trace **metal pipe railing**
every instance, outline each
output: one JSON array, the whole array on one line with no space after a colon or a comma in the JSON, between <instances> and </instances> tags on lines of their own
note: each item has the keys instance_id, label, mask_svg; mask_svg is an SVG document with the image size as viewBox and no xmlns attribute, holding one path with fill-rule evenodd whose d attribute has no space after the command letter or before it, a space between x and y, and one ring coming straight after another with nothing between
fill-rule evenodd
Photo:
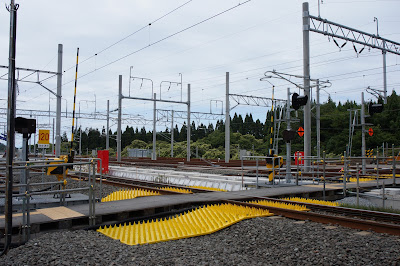
<instances>
[{"instance_id":1,"label":"metal pipe railing","mask_svg":"<svg viewBox=\"0 0 400 266\"><path fill-rule=\"evenodd\" d=\"M96 196L95 198L96 165L95 161L100 160L100 167L102 163L100 159L91 159L86 162L66 163L62 160L52 160L34 161L18 162L18 166L14 166L11 168L26 170L36 168L63 167L63 179L66 180L66 168L69 166L80 165L78 166L89 165L89 187L83 187L67 189L65 188L66 184L64 181L46 182L29 184L29 182L25 184L18 184L12 187L25 187L25 193L12 194L12 197L22 197L22 209L23 223L21 227L22 228L24 241L28 241L30 237L30 197L32 196L50 194L60 194L60 204L65 205L65 193L84 191L89 190L89 225L92 226L96 224L95 208ZM61 185L62 189L43 191L37 191L33 192L29 190L31 186L39 186L42 185ZM100 171L100 184L102 180L102 171ZM61 162L63 163L51 164L48 163ZM5 198L5 195L0 195L0 198ZM45 172L41 172L42 175ZM45 163L47 164L40 164Z\"/></svg>"}]
</instances>

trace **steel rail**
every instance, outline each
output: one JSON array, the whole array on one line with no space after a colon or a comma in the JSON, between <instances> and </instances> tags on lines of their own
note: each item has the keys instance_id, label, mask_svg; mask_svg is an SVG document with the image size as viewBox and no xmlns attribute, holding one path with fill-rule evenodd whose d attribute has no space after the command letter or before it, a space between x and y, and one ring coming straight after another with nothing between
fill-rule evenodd
<instances>
[{"instance_id":1,"label":"steel rail","mask_svg":"<svg viewBox=\"0 0 400 266\"><path fill-rule=\"evenodd\" d=\"M185 193L177 192L173 191L169 191L160 189L159 187L168 187L182 189L190 189L193 193L197 193L214 192L209 190L194 188L183 186L155 182L132 179L128 178L118 177L108 175L103 175L102 183L112 185L123 187L140 188L159 192L166 195L172 194L176 195L183 194L187 194ZM68 174L69 177L79 178L79 175L75 174ZM82 179L87 179L86 173L81 174L86 175L80 178ZM96 182L100 182L99 181L96 177Z\"/></svg>"},{"instance_id":2,"label":"steel rail","mask_svg":"<svg viewBox=\"0 0 400 266\"><path fill-rule=\"evenodd\" d=\"M372 219L384 222L388 222L393 223L400 224L400 214L391 213L375 211L366 210L360 209L356 209L338 206L330 206L317 204L300 202L277 199L265 197L255 197L251 199L260 199L273 201L278 202L304 205L311 210L316 211L320 211L338 214L340 215L364 218L368 219Z\"/></svg>"},{"instance_id":3,"label":"steel rail","mask_svg":"<svg viewBox=\"0 0 400 266\"><path fill-rule=\"evenodd\" d=\"M396 224L383 223L374 221L358 219L340 216L322 214L313 212L297 211L298 210L285 209L261 205L243 202L232 200L223 200L223 202L228 203L242 205L244 206L260 208L269 210L273 213L279 215L289 218L300 220L307 220L320 223L327 224L335 224L354 229L365 230L372 230L379 233L385 233L395 235L400 235L400 225Z\"/></svg>"}]
</instances>

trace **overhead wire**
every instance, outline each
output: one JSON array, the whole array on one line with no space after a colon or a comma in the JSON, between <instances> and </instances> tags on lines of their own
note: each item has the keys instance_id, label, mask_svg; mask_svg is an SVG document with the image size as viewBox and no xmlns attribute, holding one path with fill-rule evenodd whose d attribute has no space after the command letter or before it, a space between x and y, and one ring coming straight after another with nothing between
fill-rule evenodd
<instances>
[{"instance_id":1,"label":"overhead wire","mask_svg":"<svg viewBox=\"0 0 400 266\"><path fill-rule=\"evenodd\" d=\"M99 70L107 67L126 58L142 51L150 47L162 42L179 34L197 26L206 22L210 20L228 12L253 0L248 0L232 7L227 9L207 18L180 30L165 37L153 42L134 51L118 58L95 69L84 74L77 78L79 79L91 74ZM73 81L69 81L63 84L64 85L71 83Z\"/></svg>"},{"instance_id":2,"label":"overhead wire","mask_svg":"<svg viewBox=\"0 0 400 266\"><path fill-rule=\"evenodd\" d=\"M190 0L168 12L160 17L142 27L130 34L122 38L108 46L97 52L91 56L83 60L80 64L81 65L89 60L106 51L118 44L129 38L134 35L140 32L146 28L159 21L178 10L188 4L195 0ZM57 74L54 74L40 81L41 82L43 82L57 76ZM75 65L73 65L62 72L64 73L70 70L75 68ZM32 87L25 90L25 91L29 90L35 87L35 86ZM55 57L49 62L49 63L53 60L54 60ZM63 85L67 84L68 83L64 83ZM29 76L33 74L33 73L29 75Z\"/></svg>"},{"instance_id":3,"label":"overhead wire","mask_svg":"<svg viewBox=\"0 0 400 266\"><path fill-rule=\"evenodd\" d=\"M127 39L136 34L147 28L155 23L159 21L178 10L188 4L194 0L190 0L186 2L170 11L158 18L153 21L152 21L144 26L143 26L132 33L122 38L96 53L89 57L84 60L80 63L81 65L87 61L106 51L111 48ZM74 68L76 66L72 66L62 72L66 72Z\"/></svg>"}]
</instances>

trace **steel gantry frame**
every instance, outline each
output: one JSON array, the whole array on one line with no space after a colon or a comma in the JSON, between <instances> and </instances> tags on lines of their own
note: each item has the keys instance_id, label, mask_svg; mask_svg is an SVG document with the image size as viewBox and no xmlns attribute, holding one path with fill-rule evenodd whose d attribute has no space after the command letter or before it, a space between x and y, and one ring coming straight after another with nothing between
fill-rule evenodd
<instances>
[{"instance_id":1,"label":"steel gantry frame","mask_svg":"<svg viewBox=\"0 0 400 266\"><path fill-rule=\"evenodd\" d=\"M168 123L168 119L172 120L171 121L171 126L170 124L171 132L171 136L170 140L171 144L171 157L173 157L174 151L173 152L174 146L174 120L175 118L186 119L188 118L188 112L186 111L166 110L164 109L156 109L157 113L157 121L163 121L162 119L166 118ZM211 110L210 113L200 112L191 112L190 115L192 116L200 123L201 120L214 120L218 119L222 116L224 116L225 115L221 112L220 114L211 113Z\"/></svg>"},{"instance_id":2,"label":"steel gantry frame","mask_svg":"<svg viewBox=\"0 0 400 266\"><path fill-rule=\"evenodd\" d=\"M20 109L16 109L16 115L19 116L42 117L56 117L58 112L50 111L36 110ZM122 120L125 123L137 125L151 125L153 122L153 120L146 119L142 117L137 115L127 114L122 114ZM94 114L92 113L79 113L75 115L80 119L97 120L107 120L107 114L99 113ZM0 108L0 116L7 115L7 108ZM72 117L72 112L65 112L61 112L63 117ZM113 121L117 121L118 117L108 117ZM165 125L165 122L160 121L159 125Z\"/></svg>"},{"instance_id":3,"label":"steel gantry frame","mask_svg":"<svg viewBox=\"0 0 400 266\"><path fill-rule=\"evenodd\" d=\"M57 100L56 109L56 148L55 150L56 156L60 156L61 138L61 115L62 83L62 71L63 49L63 45L58 43L58 57L57 72L41 70L28 68L14 68L18 73L15 79L16 82L22 82L38 84L46 90L55 96ZM43 81L52 78L53 76L57 76L57 91L55 92L43 85ZM27 75L19 79L19 71L31 72ZM47 74L54 75L41 80L40 80L40 74ZM36 81L29 80L25 80L26 78L31 76L35 74L36 72ZM0 67L5 69L9 67L7 66L0 65ZM1 76L0 79L7 80Z\"/></svg>"},{"instance_id":4,"label":"steel gantry frame","mask_svg":"<svg viewBox=\"0 0 400 266\"><path fill-rule=\"evenodd\" d=\"M320 135L320 89L327 88L331 86L330 80L324 81L320 81L319 79L315 79L307 78L309 87L308 92L308 100L306 105L304 108L304 149L306 152L306 143L310 143L309 152L309 156L311 156L311 111L312 93L311 88L316 87L316 116L317 138L317 157L319 158L321 157L320 144L321 146ZM304 94L306 95L305 85L298 84L290 79L293 78L304 79L305 76L283 73L273 70L271 71L266 71L264 74L265 77L261 80L265 80L267 78L275 78L284 80L292 84L298 88L304 90ZM309 105L309 114L308 121L306 124L306 115L307 105ZM309 129L309 137L306 136L306 127L310 128ZM307 171L309 164L309 160L305 161ZM310 86L310 84L311 81L316 83ZM305 156L306 159L310 157ZM266 75L270 73L272 75ZM290 105L290 99L289 101L289 107Z\"/></svg>"},{"instance_id":5,"label":"steel gantry frame","mask_svg":"<svg viewBox=\"0 0 400 266\"><path fill-rule=\"evenodd\" d=\"M271 107L273 102L286 102L286 100L272 98L246 95L234 94L230 94L229 87L229 72L226 72L226 102L225 125L225 162L229 164L230 154L230 111L240 105L256 106L263 107ZM230 108L230 100L236 101L236 105Z\"/></svg>"},{"instance_id":6,"label":"steel gantry frame","mask_svg":"<svg viewBox=\"0 0 400 266\"><path fill-rule=\"evenodd\" d=\"M386 54L387 52L400 55L400 43L384 38L380 37L379 34L372 34L362 31L324 19L310 15L307 9L303 14L305 20L309 20L308 30L310 31L322 34L331 37L336 45L341 48L349 42L353 43L353 47L356 53L359 54L367 47L381 50L383 58L383 90L379 91L383 93L384 103L387 104L387 88L386 65ZM339 45L334 38L341 39L347 41L343 44ZM355 43L365 46L358 51L354 44ZM376 17L374 21L377 21Z\"/></svg>"},{"instance_id":7,"label":"steel gantry frame","mask_svg":"<svg viewBox=\"0 0 400 266\"><path fill-rule=\"evenodd\" d=\"M353 47L356 53L359 54L367 47L380 50L382 52L383 62L383 91L374 90L379 93L382 91L385 105L387 102L387 88L386 65L386 53L390 53L400 55L400 43L379 36L377 23L377 34L372 34L334 22L318 17L310 15L308 2L304 2L302 6L303 28L303 61L304 83L305 92L309 93L310 88L309 84L310 70L310 58L309 31L325 35L332 38L337 46L341 48L349 42L353 42ZM310 111L309 104L306 105L304 116L305 124L304 132L306 136L311 137L311 127L308 128L308 124L306 125L310 120ZM305 139L305 155L306 157L310 155L311 147L311 142ZM334 38L345 40L345 44L339 45L337 42ZM360 44L364 46L359 52L355 46L354 43ZM365 158L365 145L362 145L362 157ZM361 112L364 113L364 104L362 101L362 108ZM377 22L376 18L373 20Z\"/></svg>"},{"instance_id":8,"label":"steel gantry frame","mask_svg":"<svg viewBox=\"0 0 400 266\"><path fill-rule=\"evenodd\" d=\"M157 122L156 115L156 103L159 102L181 104L187 105L187 125L188 123L187 130L187 161L190 161L190 113L191 115L190 108L190 84L188 84L187 102L181 101L165 100L156 98L156 93L153 93L152 98L135 97L127 96L122 95L122 75L119 75L119 84L118 105L118 118L117 141L117 161L121 161L121 131L122 109L122 100L125 99L137 100L146 101L151 101L154 103L153 110L153 149L152 160L156 160L156 120ZM132 78L130 73L129 79Z\"/></svg>"}]
</instances>

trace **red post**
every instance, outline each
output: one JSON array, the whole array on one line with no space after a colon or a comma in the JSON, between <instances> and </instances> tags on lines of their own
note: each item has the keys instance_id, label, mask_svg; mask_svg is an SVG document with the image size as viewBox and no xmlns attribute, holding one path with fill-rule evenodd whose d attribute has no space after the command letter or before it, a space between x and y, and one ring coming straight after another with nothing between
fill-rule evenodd
<instances>
[{"instance_id":1,"label":"red post","mask_svg":"<svg viewBox=\"0 0 400 266\"><path fill-rule=\"evenodd\" d=\"M97 155L98 153L98 158L101 159L102 163L102 173L105 174L109 172L109 151L107 150L98 150ZM98 161L97 166L97 172L100 172L100 161Z\"/></svg>"}]
</instances>

